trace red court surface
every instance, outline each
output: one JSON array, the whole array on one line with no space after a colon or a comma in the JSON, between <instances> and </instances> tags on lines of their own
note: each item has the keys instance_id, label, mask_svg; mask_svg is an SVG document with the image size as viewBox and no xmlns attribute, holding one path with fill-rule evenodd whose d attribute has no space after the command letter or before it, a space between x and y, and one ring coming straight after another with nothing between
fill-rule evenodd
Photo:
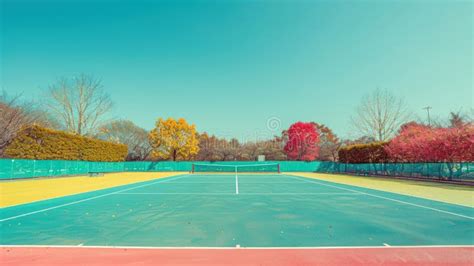
<instances>
[{"instance_id":1,"label":"red court surface","mask_svg":"<svg viewBox=\"0 0 474 266\"><path fill-rule=\"evenodd\" d=\"M9 247L3 246L1 250L1 264L5 266L14 265L329 265L418 265L474 265L474 246L428 247L401 247L329 248L300 248L296 249L278 248L145 248L116 247L118 248L102 247Z\"/></svg>"}]
</instances>

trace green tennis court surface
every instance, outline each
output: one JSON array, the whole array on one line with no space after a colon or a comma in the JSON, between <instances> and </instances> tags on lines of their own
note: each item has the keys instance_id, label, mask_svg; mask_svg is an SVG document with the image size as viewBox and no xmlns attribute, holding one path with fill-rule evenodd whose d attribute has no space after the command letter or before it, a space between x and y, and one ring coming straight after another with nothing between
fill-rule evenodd
<instances>
[{"instance_id":1,"label":"green tennis court surface","mask_svg":"<svg viewBox=\"0 0 474 266\"><path fill-rule=\"evenodd\" d=\"M0 221L1 245L54 245L199 247L281 247L419 245L474 245L474 212L471 208L401 195L283 174L247 174L243 175L225 174L189 174L54 199L1 209Z\"/></svg>"}]
</instances>

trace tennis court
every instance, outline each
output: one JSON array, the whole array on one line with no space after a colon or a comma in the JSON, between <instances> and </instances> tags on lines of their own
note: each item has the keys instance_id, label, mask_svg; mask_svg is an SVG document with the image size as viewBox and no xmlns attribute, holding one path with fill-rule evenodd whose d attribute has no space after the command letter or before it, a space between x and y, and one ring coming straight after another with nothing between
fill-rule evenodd
<instances>
[{"instance_id":1,"label":"tennis court","mask_svg":"<svg viewBox=\"0 0 474 266\"><path fill-rule=\"evenodd\" d=\"M125 246L154 247L303 247L415 246L446 245L474 245L474 234L473 227L474 213L472 208L368 189L339 184L292 175L273 173L194 173L143 182L86 193L15 206L2 209L0 220L1 245Z\"/></svg>"}]
</instances>

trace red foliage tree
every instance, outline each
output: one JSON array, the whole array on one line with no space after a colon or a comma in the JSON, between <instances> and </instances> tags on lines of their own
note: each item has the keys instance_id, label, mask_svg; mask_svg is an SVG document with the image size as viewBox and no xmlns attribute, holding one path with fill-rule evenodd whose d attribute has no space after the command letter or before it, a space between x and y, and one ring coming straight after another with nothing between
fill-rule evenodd
<instances>
[{"instance_id":1,"label":"red foliage tree","mask_svg":"<svg viewBox=\"0 0 474 266\"><path fill-rule=\"evenodd\" d=\"M474 125L467 124L460 127L448 128L434 128L412 122L402 126L397 136L386 146L386 150L392 160L399 162L470 162L474 161Z\"/></svg>"},{"instance_id":2,"label":"red foliage tree","mask_svg":"<svg viewBox=\"0 0 474 266\"><path fill-rule=\"evenodd\" d=\"M319 148L318 144L320 139L314 123L295 122L297 123L292 124L286 132L287 141L284 150L286 154L289 159L294 160L313 161L318 157L319 153Z\"/></svg>"}]
</instances>

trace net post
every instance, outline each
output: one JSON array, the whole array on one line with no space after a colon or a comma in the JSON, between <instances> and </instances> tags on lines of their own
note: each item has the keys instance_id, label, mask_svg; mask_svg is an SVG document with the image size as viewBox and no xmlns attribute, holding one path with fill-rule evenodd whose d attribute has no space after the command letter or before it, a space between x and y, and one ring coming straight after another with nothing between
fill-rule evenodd
<instances>
[{"instance_id":1,"label":"net post","mask_svg":"<svg viewBox=\"0 0 474 266\"><path fill-rule=\"evenodd\" d=\"M10 175L11 179L14 179L14 165L15 159L12 159L11 162L11 170L10 168L11 172L11 177Z\"/></svg>"},{"instance_id":2,"label":"net post","mask_svg":"<svg viewBox=\"0 0 474 266\"><path fill-rule=\"evenodd\" d=\"M191 173L194 173L195 171L195 164L192 164L192 169Z\"/></svg>"},{"instance_id":3,"label":"net post","mask_svg":"<svg viewBox=\"0 0 474 266\"><path fill-rule=\"evenodd\" d=\"M281 173L280 168L280 164L277 164L277 167L278 173Z\"/></svg>"}]
</instances>

